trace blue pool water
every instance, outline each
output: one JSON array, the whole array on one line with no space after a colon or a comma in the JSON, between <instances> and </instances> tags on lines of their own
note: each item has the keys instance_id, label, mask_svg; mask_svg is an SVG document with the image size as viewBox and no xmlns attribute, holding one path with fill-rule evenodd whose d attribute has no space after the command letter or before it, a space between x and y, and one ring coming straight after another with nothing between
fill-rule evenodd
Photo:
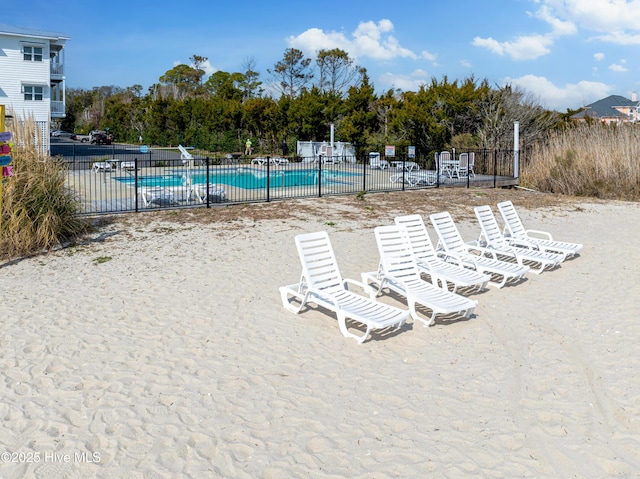
<instances>
[{"instance_id":1,"label":"blue pool water","mask_svg":"<svg viewBox=\"0 0 640 479\"><path fill-rule=\"evenodd\" d=\"M247 189L267 188L267 171L252 169L228 169L209 172L210 183L222 184ZM270 187L312 186L318 184L318 169L305 169L303 170L283 170L270 172L269 177ZM186 176L181 172L180 174L144 176L138 176L138 187L164 187L181 186L186 183ZM322 184L338 183L343 182L349 177L360 176L356 173L341 172L329 170L322 170ZM191 172L192 184L206 184L206 172L197 170ZM133 176L113 178L123 183L132 185L136 182Z\"/></svg>"}]
</instances>

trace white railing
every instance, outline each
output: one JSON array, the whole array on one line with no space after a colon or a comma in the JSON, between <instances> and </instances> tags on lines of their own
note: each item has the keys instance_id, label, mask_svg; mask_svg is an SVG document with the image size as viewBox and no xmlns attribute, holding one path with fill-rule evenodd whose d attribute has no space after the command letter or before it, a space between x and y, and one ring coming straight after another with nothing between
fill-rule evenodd
<instances>
[{"instance_id":1,"label":"white railing","mask_svg":"<svg viewBox=\"0 0 640 479\"><path fill-rule=\"evenodd\" d=\"M63 64L55 63L51 63L50 68L50 73L52 77L60 77L64 76L64 66Z\"/></svg>"},{"instance_id":2,"label":"white railing","mask_svg":"<svg viewBox=\"0 0 640 479\"><path fill-rule=\"evenodd\" d=\"M65 113L65 102L61 101L51 101L51 114L54 115L64 115Z\"/></svg>"}]
</instances>

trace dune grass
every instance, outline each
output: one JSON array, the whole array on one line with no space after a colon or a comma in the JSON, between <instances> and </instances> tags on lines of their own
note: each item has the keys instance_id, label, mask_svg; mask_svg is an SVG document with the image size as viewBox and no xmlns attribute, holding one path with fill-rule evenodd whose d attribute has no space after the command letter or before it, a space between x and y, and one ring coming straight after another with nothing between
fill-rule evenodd
<instances>
[{"instance_id":1,"label":"dune grass","mask_svg":"<svg viewBox=\"0 0 640 479\"><path fill-rule=\"evenodd\" d=\"M607 199L640 200L640 125L626 124L621 125L581 124L554 134L543 144L536 146L528 156L528 161L522 166L521 185L540 191L577 196L587 196Z\"/></svg>"},{"instance_id":2,"label":"dune grass","mask_svg":"<svg viewBox=\"0 0 640 479\"><path fill-rule=\"evenodd\" d=\"M15 145L11 154L14 176L4 179L3 187L0 232L0 256L5 259L26 256L53 248L88 230L90 223L79 215L80 205L73 192L65 186L66 172L63 161L41 154L35 143L35 124L31 119L22 122L14 120L10 126Z\"/></svg>"}]
</instances>

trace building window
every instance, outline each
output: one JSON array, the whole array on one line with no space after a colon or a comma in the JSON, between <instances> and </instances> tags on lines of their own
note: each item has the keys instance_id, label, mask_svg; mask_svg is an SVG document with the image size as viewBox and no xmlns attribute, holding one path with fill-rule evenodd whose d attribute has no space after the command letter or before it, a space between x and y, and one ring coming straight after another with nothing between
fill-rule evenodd
<instances>
[{"instance_id":1,"label":"building window","mask_svg":"<svg viewBox=\"0 0 640 479\"><path fill-rule=\"evenodd\" d=\"M24 101L42 101L44 96L44 86L36 86L24 85Z\"/></svg>"},{"instance_id":2,"label":"building window","mask_svg":"<svg viewBox=\"0 0 640 479\"><path fill-rule=\"evenodd\" d=\"M43 59L43 47L27 46L23 46L23 57L25 61L37 61L41 62Z\"/></svg>"}]
</instances>

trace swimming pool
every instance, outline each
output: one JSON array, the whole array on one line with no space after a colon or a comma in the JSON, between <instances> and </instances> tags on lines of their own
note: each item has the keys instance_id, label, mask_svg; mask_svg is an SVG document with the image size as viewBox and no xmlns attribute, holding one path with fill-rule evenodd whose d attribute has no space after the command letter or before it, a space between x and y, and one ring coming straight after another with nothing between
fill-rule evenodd
<instances>
[{"instance_id":1,"label":"swimming pool","mask_svg":"<svg viewBox=\"0 0 640 479\"><path fill-rule=\"evenodd\" d=\"M238 168L234 169L214 170L209 172L209 182L247 189L258 189L267 187L267 171L248 168ZM273 171L269 173L269 188L301 186L310 186L318 184L318 169L303 169L301 170L285 170ZM138 187L169 187L182 186L188 181L184 172L167 175L138 176L137 181ZM337 184L346 182L349 177L360 176L360 174L330 170L321 170L321 184ZM192 184L206 184L206 172L196 170L191 172ZM125 184L134 185L136 179L132 176L113 178Z\"/></svg>"}]
</instances>

